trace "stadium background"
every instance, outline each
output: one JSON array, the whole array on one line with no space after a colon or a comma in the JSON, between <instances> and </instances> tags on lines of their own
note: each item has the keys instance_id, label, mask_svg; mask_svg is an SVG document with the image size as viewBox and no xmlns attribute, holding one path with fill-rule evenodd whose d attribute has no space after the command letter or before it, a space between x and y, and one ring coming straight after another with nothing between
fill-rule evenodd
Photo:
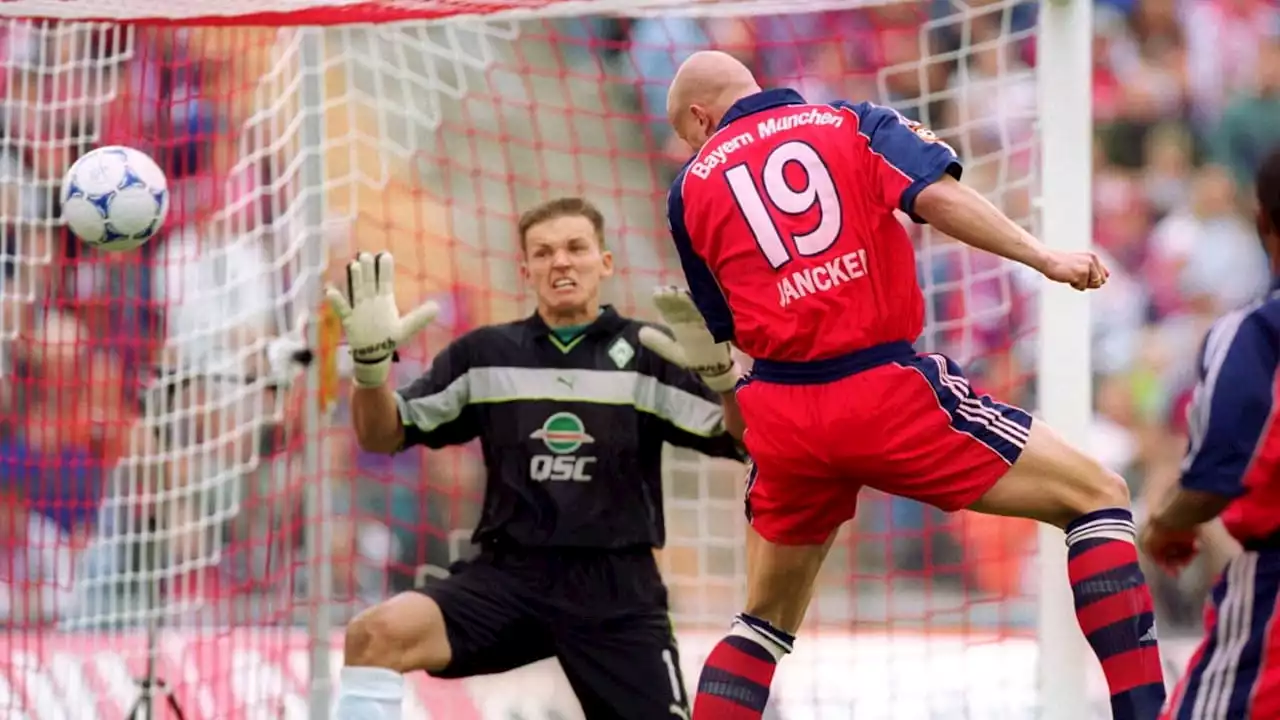
<instances>
[{"instance_id":1,"label":"stadium background","mask_svg":"<svg viewBox=\"0 0 1280 720\"><path fill-rule=\"evenodd\" d=\"M14 704L29 703L37 683L12 680L27 665L51 666L50 653L78 653L86 629L110 629L129 664L143 655L140 630L153 620L171 628L218 627L215 639L233 644L252 626L272 629L242 641L266 658L300 646L319 613L333 626L463 551L483 470L474 447L381 459L360 453L345 428L344 386L326 361L323 387L270 387L256 340L289 333L311 316L297 294L306 270L289 243L297 128L290 125L295 47L289 30L79 26L14 20L0 24L4 135L0 148L0 214L3 220L0 388L0 609ZM939 0L812 14L739 18L585 17L458 28L329 29L325 36L343 55L325 71L328 173L362 179L327 193L329 254L390 248L400 262L402 304L433 296L447 308L442 321L397 369L402 380L423 369L433 349L476 324L511 319L533 307L518 277L514 220L520 210L553 195L584 194L604 207L622 270L608 299L643 316L650 286L679 278L664 233L661 199L683 153L664 125L665 87L681 56L704 47L726 48L751 63L767 84L796 86L812 100L876 97L931 125L969 160L967 178L1018 218L1030 218L1034 176L1035 4L973 2L967 8ZM1210 319L1265 287L1268 279L1246 213L1252 163L1280 139L1280 32L1275 4L1264 0L1110 0L1096 4L1094 52L1095 241L1113 265L1112 282L1095 296L1095 449L1128 478L1140 503L1176 475L1194 347ZM1034 627L1034 531L1022 522L942 515L906 501L869 497L828 562L813 618L814 634L888 633L848 667L872 666L884 646L912 647L923 634L997 648L987 665L1026 663L1025 647L1000 644ZM971 362L975 384L1033 408L1034 282L938 238L922 239L921 275L930 297L928 344ZM741 565L740 467L676 456L668 482L670 546L663 557L681 630L719 629L736 604ZM56 227L56 187L68 160L94 142L134 144L162 158L174 178L175 210L165 231L140 254L87 254ZM1231 549L1224 541L1205 570L1157 588L1165 633L1194 632L1211 563ZM329 496L320 532L299 428L309 393L322 396L327 418L321 453ZM240 690L214 700L221 718L254 708L284 715L277 690ZM308 543L322 543L332 581L318 594ZM911 693L908 669L882 677L895 704ZM204 674L232 676L217 648L201 654ZM163 579L158 605L148 594L147 576ZM925 717L899 705L883 717Z\"/></svg>"}]
</instances>

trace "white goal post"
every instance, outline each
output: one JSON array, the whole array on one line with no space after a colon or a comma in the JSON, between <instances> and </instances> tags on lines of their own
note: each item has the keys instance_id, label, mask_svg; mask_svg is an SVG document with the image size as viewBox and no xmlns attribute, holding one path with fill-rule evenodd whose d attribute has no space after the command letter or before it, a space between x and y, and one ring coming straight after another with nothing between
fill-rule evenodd
<instances>
[{"instance_id":1,"label":"white goal post","mask_svg":"<svg viewBox=\"0 0 1280 720\"><path fill-rule=\"evenodd\" d=\"M1049 0L1042 2L1039 29L1040 148L1041 154L1041 239L1055 249L1078 251L1092 247L1092 153L1084 149L1092 147L1092 74L1082 59L1093 52L1093 3L1076 0ZM1039 414L1073 443L1088 449L1093 412L1092 333L1088 299L1064 286L1056 287L1046 283L1041 289L1039 335ZM1067 720L1084 715L1085 709L1076 698L1087 697L1086 673L1091 655L1075 622L1074 606L1066 571L1065 535L1056 529L1045 525L1040 529L1038 637L1041 649L1038 677L1044 720ZM1052 661L1043 648L1060 648L1060 654Z\"/></svg>"},{"instance_id":2,"label":"white goal post","mask_svg":"<svg viewBox=\"0 0 1280 720\"><path fill-rule=\"evenodd\" d=\"M583 194L603 205L621 270L611 299L628 311L648 316L648 287L680 280L658 207L671 161L642 98L668 65L700 44L750 43L760 58L799 56L846 31L861 34L800 74L771 78L832 91L850 87L930 124L963 155L984 192L1056 249L1085 249L1091 244L1091 2L1044 0L1030 25L1018 0L927 2L851 0L0 0L0 77L7 71L5 124L11 145L42 149L17 170L0 174L0 217L25 229L9 251L20 272L0 282L0 340L7 346L25 336L15 305L30 306L52 280L58 223L46 213L65 162L88 144L160 137L148 114L196 113L188 128L210 148L184 187L189 224L153 242L149 302L165 316L138 416L112 466L90 546L51 625L29 627L59 659L86 653L86 632L114 633L116 657L75 666L99 711L130 705L129 677L161 677L172 696L222 717L328 717L342 622L391 588L390 572L372 560L458 533L475 507L474 456L450 452L434 467L365 469L351 452L335 388L332 327L318 308L332 258L381 242L407 262L401 302L429 295L447 298L447 321L400 366L406 374L469 324L510 319L531 308L510 234L518 211L553 195ZM958 706L978 716L1080 720L1097 714L1100 679L1073 615L1062 533L1048 528L1010 564L1035 572L1035 590L1005 596L989 589L947 589L938 577L954 572L927 558L918 572L886 560L895 547L961 531L929 517L904 530L892 505L867 503L888 524L847 530L824 578L806 636L779 676L779 714L788 719L833 717L949 718ZM926 229L917 233L922 261L953 274L927 278L929 338L966 362L999 355L1019 381L1035 377L1038 415L1085 448L1093 413L1088 297L982 261ZM667 503L671 542L663 557L689 679L742 595L741 507L733 468L672 452ZM499 684L425 685L412 717L497 717L496 712L575 712L561 681L517 674ZM24 679L0 673L0 701L52 709L69 676L54 668ZM404 479L428 477L436 489L419 516L398 516ZM850 10L866 13L833 30L786 21L768 27L768 18ZM302 373L278 357L282 341L316 348L319 358ZM33 210L4 200L5 175L24 178ZM114 275L91 262L75 266L77 288ZM638 31L676 18L700 21L642 38ZM214 56L221 71L190 79L200 55ZM1035 40L1034 67L1013 52ZM41 668L63 667L34 651L22 650ZM184 81L193 97L185 106L170 97ZM148 79L163 70L167 97Z\"/></svg>"}]
</instances>

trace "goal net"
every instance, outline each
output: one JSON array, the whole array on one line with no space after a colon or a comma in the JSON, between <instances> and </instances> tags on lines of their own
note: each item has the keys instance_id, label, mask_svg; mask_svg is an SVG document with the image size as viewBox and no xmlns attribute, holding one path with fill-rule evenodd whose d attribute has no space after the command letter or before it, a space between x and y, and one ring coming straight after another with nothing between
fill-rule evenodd
<instances>
[{"instance_id":1,"label":"goal net","mask_svg":"<svg viewBox=\"0 0 1280 720\"><path fill-rule=\"evenodd\" d=\"M381 459L358 452L351 434L336 329L318 303L320 288L353 252L386 249L396 254L401 307L433 297L445 312L396 367L402 382L425 369L433 353L466 329L531 313L534 299L520 278L515 220L523 209L556 196L582 195L603 208L619 271L606 292L621 310L648 318L651 287L682 280L662 216L665 187L689 153L665 128L665 87L683 55L713 46L747 60L767 85L794 86L812 100L875 99L929 126L967 161L966 181L1034 230L1038 172L1035 5L1023 2L779 2L359 0L12 0L0 3L0 58L5 142L0 147L0 210L5 226L0 311L7 476L12 477L0 609L6 613L0 700L6 718L121 718L154 690L158 718L302 718L325 704L341 657L341 627L356 612L465 556L483 487L482 458L474 446ZM781 668L773 700L779 718L1027 718L1037 716L1036 534L1028 523L941 514L907 502L868 495L832 551L797 651ZM1034 408L1037 285L1009 266L913 226L929 318L921 345L967 362L976 386ZM689 682L744 594L742 467L670 450L666 494L669 543L662 556ZM166 230L139 252L99 254L70 241L57 220L58 182L75 155L105 142L135 146L157 157L170 175L174 199ZM406 718L581 717L566 681L550 660L506 675L448 683L415 676Z\"/></svg>"}]
</instances>

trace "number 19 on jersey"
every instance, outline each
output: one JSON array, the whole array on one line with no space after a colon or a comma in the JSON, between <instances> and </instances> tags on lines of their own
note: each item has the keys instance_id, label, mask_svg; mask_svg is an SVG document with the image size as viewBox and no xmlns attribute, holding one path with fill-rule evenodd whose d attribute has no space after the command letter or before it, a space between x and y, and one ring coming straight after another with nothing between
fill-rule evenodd
<instances>
[{"instance_id":1,"label":"number 19 on jersey","mask_svg":"<svg viewBox=\"0 0 1280 720\"><path fill-rule=\"evenodd\" d=\"M798 256L812 259L831 250L843 232L843 210L835 181L826 163L811 144L794 140L780 144L769 153L761 171L758 185L746 163L725 170L725 178L758 248L772 269L780 270ZM828 290L866 275L866 255L864 249L857 249L785 275L777 281L778 304L784 308L796 300ZM791 218L817 213L807 229L788 232L794 251L789 247L770 207ZM802 177L804 182L796 187L786 178L789 167L793 178Z\"/></svg>"},{"instance_id":2,"label":"number 19 on jersey","mask_svg":"<svg viewBox=\"0 0 1280 720\"><path fill-rule=\"evenodd\" d=\"M760 250L773 269L778 270L793 259L766 203L766 199L776 210L791 216L799 216L809 212L816 206L818 210L816 224L811 230L790 234L796 253L805 257L813 257L829 250L839 238L842 228L843 216L839 197L834 180L826 164L813 147L803 141L789 141L779 145L770 152L761 171L759 188L746 163L725 170L725 177ZM804 176L804 184L798 189L793 188L786 178L786 171L794 163Z\"/></svg>"}]
</instances>

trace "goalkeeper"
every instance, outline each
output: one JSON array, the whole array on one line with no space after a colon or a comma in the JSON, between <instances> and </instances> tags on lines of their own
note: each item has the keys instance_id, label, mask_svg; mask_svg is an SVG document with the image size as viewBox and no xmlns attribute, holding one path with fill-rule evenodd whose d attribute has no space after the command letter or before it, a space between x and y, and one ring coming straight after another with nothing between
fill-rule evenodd
<instances>
[{"instance_id":1,"label":"goalkeeper","mask_svg":"<svg viewBox=\"0 0 1280 720\"><path fill-rule=\"evenodd\" d=\"M395 349L432 321L438 309L429 303L401 317L393 293L394 262L389 254L362 254L348 266L348 294L331 289L328 298L340 318L356 365L351 414L361 447L390 454L414 445L436 448L480 439L488 471L482 514L473 539L481 550L474 560L454 564L447 579L430 579L420 591L401 594L359 614L347 627L337 706L338 720L400 720L404 673L421 670L444 679L503 672L551 656L558 658L589 720L688 717L688 703L668 615L667 595L652 551L665 543L660 455L664 441L725 458L740 458L741 421L731 392L739 374L726 345L714 345L686 293L660 288L654 300L677 339L599 304L599 285L613 272L613 259L604 246L602 215L584 199L553 200L526 213L519 222L524 277L537 292L537 312L523 320L474 330L439 352L427 373L396 392L387 386Z\"/></svg>"}]
</instances>

